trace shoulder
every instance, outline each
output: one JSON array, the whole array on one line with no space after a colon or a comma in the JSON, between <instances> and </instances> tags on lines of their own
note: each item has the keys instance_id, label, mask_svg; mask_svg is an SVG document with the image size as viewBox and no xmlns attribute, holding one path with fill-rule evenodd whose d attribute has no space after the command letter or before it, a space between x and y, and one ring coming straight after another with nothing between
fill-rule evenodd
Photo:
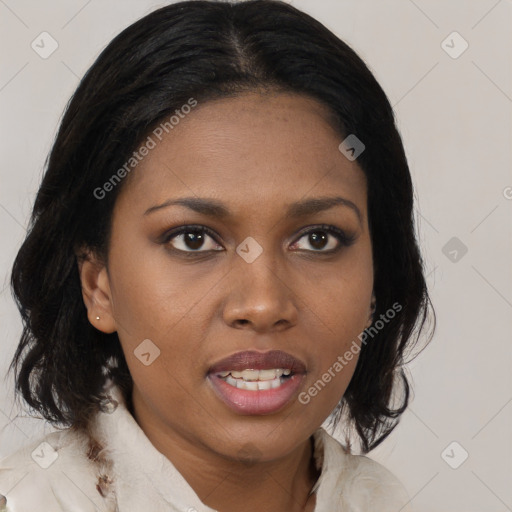
<instances>
[{"instance_id":1,"label":"shoulder","mask_svg":"<svg viewBox=\"0 0 512 512\"><path fill-rule=\"evenodd\" d=\"M64 512L72 509L87 512L107 512L115 509L102 497L101 488L97 487L99 473L98 466L88 455L92 445L87 437L71 429L64 429L30 442L21 449L0 460L0 495L6 496L7 504L6 512L31 512L35 510L50 510L54 512Z\"/></svg>"},{"instance_id":2,"label":"shoulder","mask_svg":"<svg viewBox=\"0 0 512 512\"><path fill-rule=\"evenodd\" d=\"M326 463L326 470L332 483L334 493L339 496L341 501L340 505L344 505L346 510L393 512L399 511L404 512L411 512L410 499L404 487L394 474L378 462L365 455L357 455L348 453L342 445L333 437L324 430L323 439L325 448L324 459Z\"/></svg>"},{"instance_id":3,"label":"shoulder","mask_svg":"<svg viewBox=\"0 0 512 512\"><path fill-rule=\"evenodd\" d=\"M380 512L401 510L402 512L406 512L410 511L409 504L410 499L404 487L394 474L382 465L369 457L360 455L347 455L347 468L343 473L345 491L350 497L352 502L358 504L362 510L374 510L378 508Z\"/></svg>"}]
</instances>

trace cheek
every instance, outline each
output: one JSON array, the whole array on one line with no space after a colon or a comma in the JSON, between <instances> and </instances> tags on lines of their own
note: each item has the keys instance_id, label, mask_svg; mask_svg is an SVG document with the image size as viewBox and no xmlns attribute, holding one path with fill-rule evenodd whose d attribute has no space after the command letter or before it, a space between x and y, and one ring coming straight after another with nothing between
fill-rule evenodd
<instances>
[{"instance_id":1,"label":"cheek","mask_svg":"<svg viewBox=\"0 0 512 512\"><path fill-rule=\"evenodd\" d=\"M130 243L128 236L122 244L118 242L110 257L110 268L111 287L115 319L119 326L118 332L139 339L152 338L159 339L165 336L172 328L205 294L205 283L193 276L194 271L193 267L173 264L163 248L151 246L147 243L142 243L140 238ZM138 247L137 251L126 250L129 246Z\"/></svg>"},{"instance_id":2,"label":"cheek","mask_svg":"<svg viewBox=\"0 0 512 512\"><path fill-rule=\"evenodd\" d=\"M149 392L153 389L158 389L158 394L175 395L183 395L182 384L191 380L190 362L197 360L198 346L202 338L197 316L204 315L203 306L206 291L214 285L211 274L206 278L197 278L197 272L192 265L179 267L171 263L163 250L149 250L144 253L127 251L118 243L110 257L110 271L111 287L117 331L130 372L135 382Z\"/></svg>"},{"instance_id":3,"label":"cheek","mask_svg":"<svg viewBox=\"0 0 512 512\"><path fill-rule=\"evenodd\" d=\"M326 335L330 340L330 344L337 350L342 350L344 345L348 340L358 336L365 329L369 316L373 285L373 271L371 265L358 264L353 266L347 265L339 269L328 278L323 279L321 288L317 288L317 293L308 297L308 302L314 307L319 319L323 322Z\"/></svg>"},{"instance_id":4,"label":"cheek","mask_svg":"<svg viewBox=\"0 0 512 512\"><path fill-rule=\"evenodd\" d=\"M330 279L323 281L322 293L316 295L316 301L311 295L308 302L314 310L315 324L318 330L314 338L317 356L308 380L306 393L303 397L303 403L310 402L320 408L326 414L330 413L342 397L351 380L359 358L363 333L369 318L369 309L373 285L373 271L371 258L367 252L362 252L352 259Z\"/></svg>"},{"instance_id":5,"label":"cheek","mask_svg":"<svg viewBox=\"0 0 512 512\"><path fill-rule=\"evenodd\" d=\"M361 343L355 334L355 336L348 335L339 337L318 345L318 355L317 362L311 370L305 389L298 397L300 403L306 406L311 405L318 412L312 413L314 417L327 417L334 409L342 398L348 386L356 368L359 356Z\"/></svg>"},{"instance_id":6,"label":"cheek","mask_svg":"<svg viewBox=\"0 0 512 512\"><path fill-rule=\"evenodd\" d=\"M371 298L371 286L349 286L349 282L339 283L340 288L337 294L331 294L324 308L324 316L328 329L323 328L325 335L317 338L317 345L319 349L319 372L322 374L326 372L336 375L336 379L332 379L341 387L347 385L356 366L360 351L361 340L369 317L369 305Z\"/></svg>"}]
</instances>

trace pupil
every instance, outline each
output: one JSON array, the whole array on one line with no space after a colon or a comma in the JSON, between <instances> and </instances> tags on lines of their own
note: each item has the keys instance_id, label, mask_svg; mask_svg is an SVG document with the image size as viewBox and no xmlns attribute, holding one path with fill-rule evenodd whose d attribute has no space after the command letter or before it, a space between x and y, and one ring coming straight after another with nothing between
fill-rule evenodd
<instances>
[{"instance_id":1,"label":"pupil","mask_svg":"<svg viewBox=\"0 0 512 512\"><path fill-rule=\"evenodd\" d=\"M189 248L194 249L198 249L202 246L204 239L203 241L203 236L201 233L193 232L188 232L190 233L186 233L186 237L185 242L188 246Z\"/></svg>"},{"instance_id":2,"label":"pupil","mask_svg":"<svg viewBox=\"0 0 512 512\"><path fill-rule=\"evenodd\" d=\"M321 249L325 247L325 243L327 242L327 236L322 232L314 232L309 235L311 245L317 249ZM320 235L318 234L321 233Z\"/></svg>"}]
</instances>

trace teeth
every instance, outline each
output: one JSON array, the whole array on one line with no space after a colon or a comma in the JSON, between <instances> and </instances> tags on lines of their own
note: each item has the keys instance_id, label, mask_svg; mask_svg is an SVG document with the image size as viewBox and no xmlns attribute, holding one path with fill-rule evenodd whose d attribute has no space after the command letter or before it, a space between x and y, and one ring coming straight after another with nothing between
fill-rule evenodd
<instances>
[{"instance_id":1,"label":"teeth","mask_svg":"<svg viewBox=\"0 0 512 512\"><path fill-rule=\"evenodd\" d=\"M277 388L283 383L283 379L279 377L271 380L251 381L246 381L241 378L235 378L231 375L225 376L225 381L230 385L239 389L255 391L272 389Z\"/></svg>"},{"instance_id":2,"label":"teeth","mask_svg":"<svg viewBox=\"0 0 512 512\"><path fill-rule=\"evenodd\" d=\"M239 389L255 391L272 389L280 387L284 381L283 375L288 377L291 373L291 369L286 369L279 368L275 369L270 369L260 370L248 369L241 371L223 371L218 373L217 375L225 380L230 385Z\"/></svg>"},{"instance_id":3,"label":"teeth","mask_svg":"<svg viewBox=\"0 0 512 512\"><path fill-rule=\"evenodd\" d=\"M262 381L266 381L273 380L282 376L285 370L281 369L269 369L267 370L259 370L259 375L258 380Z\"/></svg>"},{"instance_id":4,"label":"teeth","mask_svg":"<svg viewBox=\"0 0 512 512\"><path fill-rule=\"evenodd\" d=\"M266 390L271 389L272 385L272 381L268 380L262 380L257 383L258 387L258 390Z\"/></svg>"},{"instance_id":5,"label":"teeth","mask_svg":"<svg viewBox=\"0 0 512 512\"><path fill-rule=\"evenodd\" d=\"M282 384L282 380L278 378L269 382L271 382L271 388L278 388Z\"/></svg>"},{"instance_id":6,"label":"teeth","mask_svg":"<svg viewBox=\"0 0 512 512\"><path fill-rule=\"evenodd\" d=\"M249 382L245 381L241 381L242 386L240 386L240 389L245 389L253 391L257 391L258 389L258 382L256 381L251 381ZM237 387L239 387L239 384L237 384Z\"/></svg>"},{"instance_id":7,"label":"teeth","mask_svg":"<svg viewBox=\"0 0 512 512\"><path fill-rule=\"evenodd\" d=\"M248 370L244 370L241 372L232 372L232 376L236 378L241 378L245 380L246 381L255 381L259 380L259 376L260 372L259 370L252 370L246 369Z\"/></svg>"},{"instance_id":8,"label":"teeth","mask_svg":"<svg viewBox=\"0 0 512 512\"><path fill-rule=\"evenodd\" d=\"M236 379L242 379L247 382L256 381L268 381L273 380L282 376L283 375L290 375L291 371L290 369L283 369L272 369L258 370L248 369L241 371L224 371L217 374L221 377L224 378L231 374L232 377Z\"/></svg>"}]
</instances>

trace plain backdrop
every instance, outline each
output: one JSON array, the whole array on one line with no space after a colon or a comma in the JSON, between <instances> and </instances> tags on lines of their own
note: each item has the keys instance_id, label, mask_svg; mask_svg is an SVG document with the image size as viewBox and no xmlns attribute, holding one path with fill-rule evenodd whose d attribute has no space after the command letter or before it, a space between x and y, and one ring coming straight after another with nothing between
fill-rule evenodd
<instances>
[{"instance_id":1,"label":"plain backdrop","mask_svg":"<svg viewBox=\"0 0 512 512\"><path fill-rule=\"evenodd\" d=\"M358 52L378 78L394 107L409 160L415 186L418 237L424 254L429 289L437 312L437 330L432 343L409 366L415 397L392 436L380 447L369 454L392 470L406 486L416 512L503 512L512 510L512 249L512 174L511 135L512 83L511 0L297 0L290 3L319 19ZM31 207L63 109L79 80L103 48L124 27L165 3L146 0L0 0L0 97L1 119L0 212L0 378L0 457L52 429L41 421L31 419L13 403L12 374L3 380L21 331L21 322L8 286L11 265L25 233ZM44 60L30 45L45 31L59 44L55 52Z\"/></svg>"}]
</instances>

